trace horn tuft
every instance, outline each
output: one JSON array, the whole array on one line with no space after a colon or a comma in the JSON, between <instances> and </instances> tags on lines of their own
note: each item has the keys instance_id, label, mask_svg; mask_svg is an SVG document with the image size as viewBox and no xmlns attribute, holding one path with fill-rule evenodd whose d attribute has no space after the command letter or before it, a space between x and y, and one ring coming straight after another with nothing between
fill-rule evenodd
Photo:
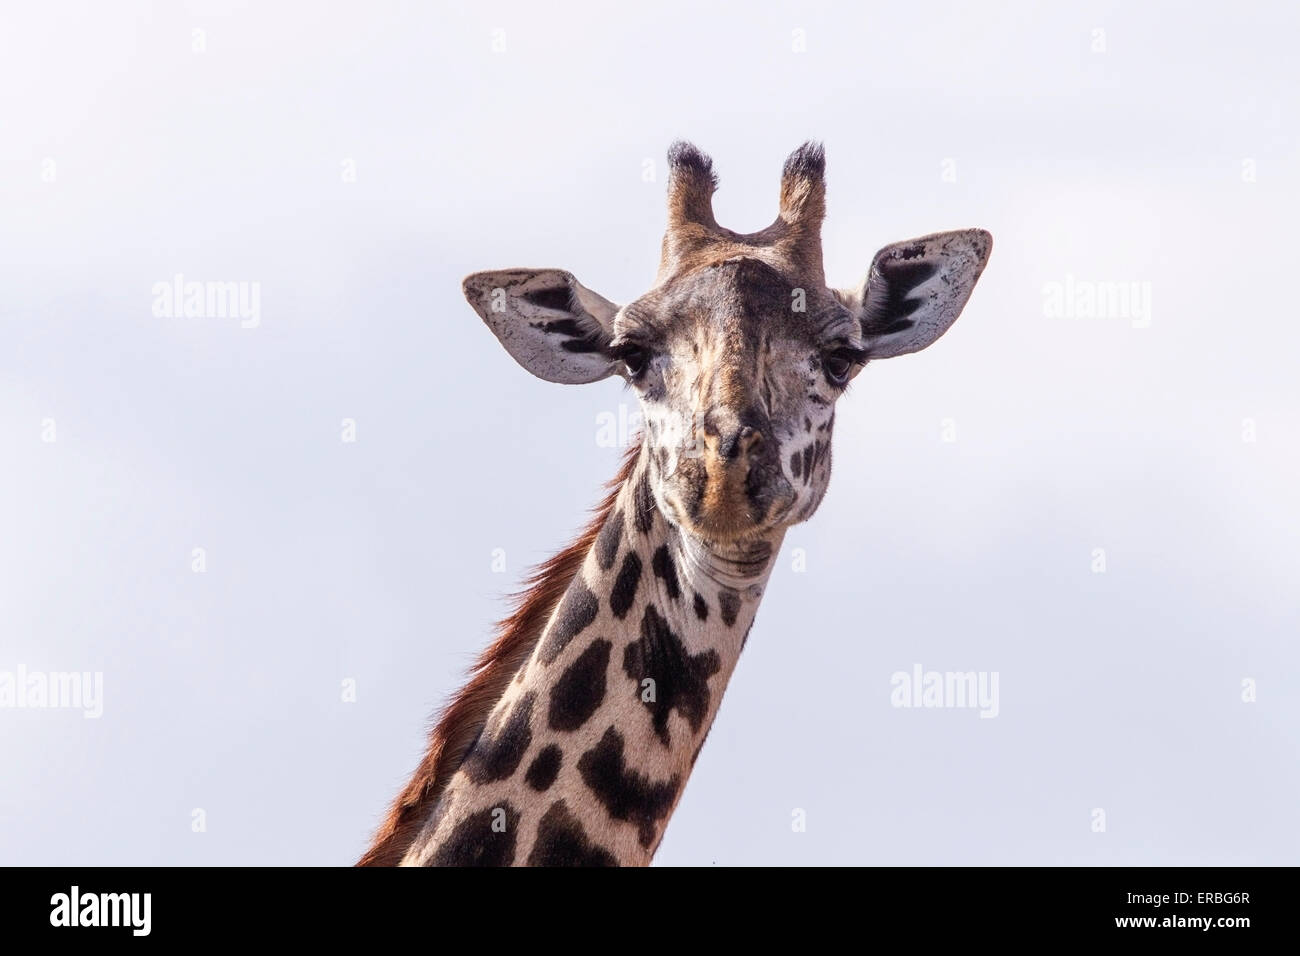
<instances>
[{"instance_id":1,"label":"horn tuft","mask_svg":"<svg viewBox=\"0 0 1300 956\"><path fill-rule=\"evenodd\" d=\"M780 198L780 214L782 219L791 226L812 230L818 229L825 214L825 153L822 143L810 141L797 148L787 159L783 169Z\"/></svg>"},{"instance_id":2,"label":"horn tuft","mask_svg":"<svg viewBox=\"0 0 1300 956\"><path fill-rule=\"evenodd\" d=\"M668 152L669 176L669 229L692 223L716 228L711 203L712 194L717 189L718 183L711 159L692 144L680 140L673 143Z\"/></svg>"}]
</instances>

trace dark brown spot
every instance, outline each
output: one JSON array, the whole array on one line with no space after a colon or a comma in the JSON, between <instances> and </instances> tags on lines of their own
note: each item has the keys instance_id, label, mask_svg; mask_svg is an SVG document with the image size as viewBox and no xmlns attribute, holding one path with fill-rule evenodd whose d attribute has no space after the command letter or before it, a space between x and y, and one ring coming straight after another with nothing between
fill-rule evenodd
<instances>
[{"instance_id":1,"label":"dark brown spot","mask_svg":"<svg viewBox=\"0 0 1300 956\"><path fill-rule=\"evenodd\" d=\"M718 595L719 607L723 623L729 627L735 623L740 607L740 599L738 593L731 589L722 589Z\"/></svg>"},{"instance_id":2,"label":"dark brown spot","mask_svg":"<svg viewBox=\"0 0 1300 956\"><path fill-rule=\"evenodd\" d=\"M582 652L567 668L550 691L548 723L552 730L571 732L578 729L589 719L604 699L606 692L606 675L612 644L610 640L598 639Z\"/></svg>"},{"instance_id":3,"label":"dark brown spot","mask_svg":"<svg viewBox=\"0 0 1300 956\"><path fill-rule=\"evenodd\" d=\"M717 652L712 649L693 655L652 605L646 607L638 640L624 647L623 670L637 684L633 691L642 699L642 682L648 678L654 681L654 701L644 701L651 711L653 728L665 748L671 744L668 722L671 711L676 710L688 721L693 732L698 733L708 713L711 697L707 680L721 669L721 661Z\"/></svg>"},{"instance_id":4,"label":"dark brown spot","mask_svg":"<svg viewBox=\"0 0 1300 956\"><path fill-rule=\"evenodd\" d=\"M525 774L525 780L531 788L539 792L544 792L553 784L558 774L562 761L562 752L559 746L552 744L543 748L534 759Z\"/></svg>"},{"instance_id":5,"label":"dark brown spot","mask_svg":"<svg viewBox=\"0 0 1300 956\"><path fill-rule=\"evenodd\" d=\"M648 533L653 525L656 508L655 501L649 485L649 478L647 470L642 470L639 479L635 485L633 499L635 527L642 533Z\"/></svg>"},{"instance_id":6,"label":"dark brown spot","mask_svg":"<svg viewBox=\"0 0 1300 956\"><path fill-rule=\"evenodd\" d=\"M655 576L663 580L665 589L670 599L677 600L681 596L674 562L667 545L662 545L657 548L652 557L652 569Z\"/></svg>"},{"instance_id":7,"label":"dark brown spot","mask_svg":"<svg viewBox=\"0 0 1300 956\"><path fill-rule=\"evenodd\" d=\"M500 806L487 808L469 815L455 825L451 833L435 852L431 864L439 867L503 867L513 864L515 853L520 814L508 803L503 802Z\"/></svg>"},{"instance_id":8,"label":"dark brown spot","mask_svg":"<svg viewBox=\"0 0 1300 956\"><path fill-rule=\"evenodd\" d=\"M620 620L626 616L634 601L642 571L642 564L638 555L633 551L628 551L624 558L621 568L616 577L609 599L611 611Z\"/></svg>"},{"instance_id":9,"label":"dark brown spot","mask_svg":"<svg viewBox=\"0 0 1300 956\"><path fill-rule=\"evenodd\" d=\"M516 771L532 740L530 724L532 708L536 697L535 693L528 693L516 701L507 715L485 726L478 739L469 751L462 766L468 777L477 785L506 779Z\"/></svg>"},{"instance_id":10,"label":"dark brown spot","mask_svg":"<svg viewBox=\"0 0 1300 956\"><path fill-rule=\"evenodd\" d=\"M539 651L540 660L546 664L552 663L575 636L592 623L598 612L598 599L587 587L579 574L565 593L557 609L554 620Z\"/></svg>"},{"instance_id":11,"label":"dark brown spot","mask_svg":"<svg viewBox=\"0 0 1300 956\"><path fill-rule=\"evenodd\" d=\"M623 532L623 518L621 510L617 510L608 517L597 537L595 548L597 563L602 570L608 571L613 565L617 555Z\"/></svg>"},{"instance_id":12,"label":"dark brown spot","mask_svg":"<svg viewBox=\"0 0 1300 956\"><path fill-rule=\"evenodd\" d=\"M605 849L590 842L580 821L569 811L564 800L557 800L545 813L539 823L536 842L528 858L528 865L535 867L586 867L617 866L616 858Z\"/></svg>"},{"instance_id":13,"label":"dark brown spot","mask_svg":"<svg viewBox=\"0 0 1300 956\"><path fill-rule=\"evenodd\" d=\"M658 822L667 816L672 807L680 785L680 776L675 774L667 781L654 781L626 765L624 758L624 738L612 725L605 732L600 741L579 759L578 768L583 780L613 819L634 823L638 828L638 839L641 845L648 848L654 840Z\"/></svg>"}]
</instances>

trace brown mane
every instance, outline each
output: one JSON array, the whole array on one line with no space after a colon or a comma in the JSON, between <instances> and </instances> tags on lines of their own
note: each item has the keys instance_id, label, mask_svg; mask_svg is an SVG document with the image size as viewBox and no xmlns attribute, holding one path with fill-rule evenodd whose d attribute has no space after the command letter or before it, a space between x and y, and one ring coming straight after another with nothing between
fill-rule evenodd
<instances>
[{"instance_id":1,"label":"brown mane","mask_svg":"<svg viewBox=\"0 0 1300 956\"><path fill-rule=\"evenodd\" d=\"M479 734L494 704L500 699L513 676L527 660L557 604L578 571L615 502L620 487L631 477L640 449L639 441L632 443L616 476L608 483L608 493L594 511L591 521L571 544L537 567L525 581L525 589L515 596L513 612L497 624L498 638L484 651L470 671L469 680L444 708L430 734L427 752L407 785L396 799L357 866L397 866L418 835L426 819Z\"/></svg>"}]
</instances>

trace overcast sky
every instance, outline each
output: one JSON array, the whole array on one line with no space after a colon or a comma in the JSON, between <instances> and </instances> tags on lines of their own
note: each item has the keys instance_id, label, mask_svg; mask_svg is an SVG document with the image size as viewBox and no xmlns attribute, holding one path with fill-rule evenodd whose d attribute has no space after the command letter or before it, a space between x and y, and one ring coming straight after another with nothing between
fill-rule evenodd
<instances>
[{"instance_id":1,"label":"overcast sky","mask_svg":"<svg viewBox=\"0 0 1300 956\"><path fill-rule=\"evenodd\" d=\"M617 465L597 422L635 401L616 379L581 388L545 384L517 368L462 299L459 279L475 269L555 265L618 303L649 289L664 223L664 150L680 136L711 152L722 179L714 208L724 226L750 232L774 218L782 159L805 138L825 141L828 165L827 276L854 286L884 243L972 225L994 233L994 255L960 321L929 351L870 366L839 407L831 490L813 522L790 531L747 648L657 859L658 864L1295 864L1300 857L1299 597L1300 331L1293 294L1300 96L1294 4L781 3L592 5L370 4L8 4L0 35L0 672L102 674L101 716L73 708L0 707L0 862L37 864L351 864L420 755L429 714L454 690L526 569L566 542ZM893 676L914 670L997 675L998 709L895 707ZM249 283L243 316L169 314L159 295L179 273L187 281Z\"/></svg>"}]
</instances>

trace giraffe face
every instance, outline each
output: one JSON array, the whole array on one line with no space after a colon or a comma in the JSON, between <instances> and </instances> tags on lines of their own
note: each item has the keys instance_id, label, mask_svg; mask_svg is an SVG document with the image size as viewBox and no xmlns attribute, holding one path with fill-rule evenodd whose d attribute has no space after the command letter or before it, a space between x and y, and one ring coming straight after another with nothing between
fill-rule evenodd
<instances>
[{"instance_id":1,"label":"giraffe face","mask_svg":"<svg viewBox=\"0 0 1300 956\"><path fill-rule=\"evenodd\" d=\"M685 143L670 150L669 222L655 288L622 308L585 287L569 272L548 268L475 273L464 280L465 295L508 352L523 366L546 381L575 384L621 375L636 391L643 410L649 491L665 518L704 541L737 542L811 517L825 493L829 479L835 403L866 362L918 351L935 341L957 320L991 252L991 237L981 229L939 233L886 246L876 254L864 280L852 290L830 289L823 278L820 232L825 200L824 159L819 145L807 144L788 157L782 177L778 218L758 233L738 234L716 224L710 204L716 181L709 158Z\"/></svg>"},{"instance_id":2,"label":"giraffe face","mask_svg":"<svg viewBox=\"0 0 1300 956\"><path fill-rule=\"evenodd\" d=\"M643 414L651 490L659 509L672 521L703 540L730 542L809 518L821 501L829 481L835 403L865 359L860 325L851 310L815 280L804 283L793 276L793 263L772 264L741 253L701 264L619 310L613 324L612 353L622 361L621 372L638 394Z\"/></svg>"}]
</instances>

